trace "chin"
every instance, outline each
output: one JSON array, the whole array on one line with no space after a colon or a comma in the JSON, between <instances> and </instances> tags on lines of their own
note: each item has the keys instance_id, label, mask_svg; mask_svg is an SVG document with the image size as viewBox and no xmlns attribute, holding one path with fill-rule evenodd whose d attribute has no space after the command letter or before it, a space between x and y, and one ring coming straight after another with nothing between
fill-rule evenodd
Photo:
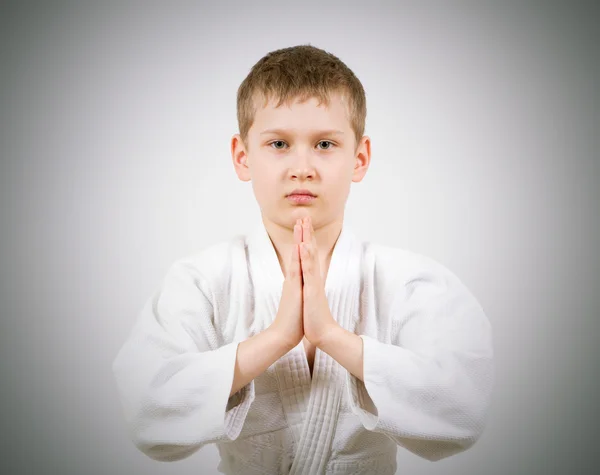
<instances>
[{"instance_id":1,"label":"chin","mask_svg":"<svg viewBox=\"0 0 600 475\"><path fill-rule=\"evenodd\" d=\"M294 219L301 218L308 216L314 216L314 211L313 211L307 207L303 207L299 206L294 208L292 213L291 214Z\"/></svg>"},{"instance_id":2,"label":"chin","mask_svg":"<svg viewBox=\"0 0 600 475\"><path fill-rule=\"evenodd\" d=\"M291 210L291 214L288 209L287 217L283 217L279 221L281 225L292 230L297 220L309 216L314 220L314 212L304 207L296 207Z\"/></svg>"}]
</instances>

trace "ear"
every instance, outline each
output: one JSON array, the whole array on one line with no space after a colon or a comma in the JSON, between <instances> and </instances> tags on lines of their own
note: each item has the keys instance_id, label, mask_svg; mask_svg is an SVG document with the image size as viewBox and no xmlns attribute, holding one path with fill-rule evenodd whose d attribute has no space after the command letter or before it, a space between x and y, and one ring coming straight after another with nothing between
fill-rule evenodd
<instances>
[{"instance_id":1,"label":"ear","mask_svg":"<svg viewBox=\"0 0 600 475\"><path fill-rule=\"evenodd\" d=\"M248 164L248 157L246 149L239 134L235 134L232 138L231 143L231 150L233 165L238 178L242 181L247 182L251 180L250 170Z\"/></svg>"},{"instance_id":2,"label":"ear","mask_svg":"<svg viewBox=\"0 0 600 475\"><path fill-rule=\"evenodd\" d=\"M371 156L371 144L369 136L363 136L357 147L355 154L355 166L353 170L352 178L352 182L358 182L362 181L367 171L370 164Z\"/></svg>"}]
</instances>

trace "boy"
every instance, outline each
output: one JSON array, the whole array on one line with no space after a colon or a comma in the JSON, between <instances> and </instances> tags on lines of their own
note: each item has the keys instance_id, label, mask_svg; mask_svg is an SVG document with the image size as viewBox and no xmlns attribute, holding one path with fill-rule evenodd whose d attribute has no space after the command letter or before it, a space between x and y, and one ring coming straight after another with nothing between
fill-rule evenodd
<instances>
[{"instance_id":1,"label":"boy","mask_svg":"<svg viewBox=\"0 0 600 475\"><path fill-rule=\"evenodd\" d=\"M238 121L240 132L231 141L232 162L240 180L251 181L263 221L252 232L178 260L170 268L159 290L148 300L112 366L133 442L140 450L155 460L172 461L190 456L206 444L215 443L222 458L217 470L230 474L394 474L398 445L432 462L466 450L475 443L483 431L493 384L492 329L477 300L453 273L432 259L404 250L360 241L343 223L344 209L351 183L362 181L370 162L370 139L363 135L366 112L365 93L359 80L337 57L307 44L273 51L258 61L238 90Z\"/></svg>"}]
</instances>

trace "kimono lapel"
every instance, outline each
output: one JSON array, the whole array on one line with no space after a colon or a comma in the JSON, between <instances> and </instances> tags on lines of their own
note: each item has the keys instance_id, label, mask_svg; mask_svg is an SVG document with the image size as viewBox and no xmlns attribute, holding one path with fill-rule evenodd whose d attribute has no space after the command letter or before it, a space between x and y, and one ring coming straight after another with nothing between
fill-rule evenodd
<instances>
[{"instance_id":1,"label":"kimono lapel","mask_svg":"<svg viewBox=\"0 0 600 475\"><path fill-rule=\"evenodd\" d=\"M290 426L296 443L295 455L290 474L313 474L324 473L335 429L341 398L346 380L344 368L326 353L316 348L313 373L311 377L302 340L297 346L277 361L274 365L285 415ZM358 309L361 275L361 245L355 234L345 224L334 247L325 284L325 290L332 316L344 328L353 332ZM255 287L257 317L262 318L261 329L269 326L275 317L281 296L284 279L274 247L262 222L252 233L249 243L249 259Z\"/></svg>"}]
</instances>

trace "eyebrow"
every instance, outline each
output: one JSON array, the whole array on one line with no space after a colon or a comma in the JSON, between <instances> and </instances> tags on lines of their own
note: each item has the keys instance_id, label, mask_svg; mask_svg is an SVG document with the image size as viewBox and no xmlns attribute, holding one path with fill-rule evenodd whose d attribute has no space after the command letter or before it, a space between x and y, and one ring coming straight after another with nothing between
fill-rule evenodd
<instances>
[{"instance_id":1,"label":"eyebrow","mask_svg":"<svg viewBox=\"0 0 600 475\"><path fill-rule=\"evenodd\" d=\"M344 135L343 131L331 129L332 130L326 130L316 131L312 134L317 135ZM260 135L265 135L270 133L279 134L287 134L291 132L291 131L283 129L268 129L261 132Z\"/></svg>"}]
</instances>

